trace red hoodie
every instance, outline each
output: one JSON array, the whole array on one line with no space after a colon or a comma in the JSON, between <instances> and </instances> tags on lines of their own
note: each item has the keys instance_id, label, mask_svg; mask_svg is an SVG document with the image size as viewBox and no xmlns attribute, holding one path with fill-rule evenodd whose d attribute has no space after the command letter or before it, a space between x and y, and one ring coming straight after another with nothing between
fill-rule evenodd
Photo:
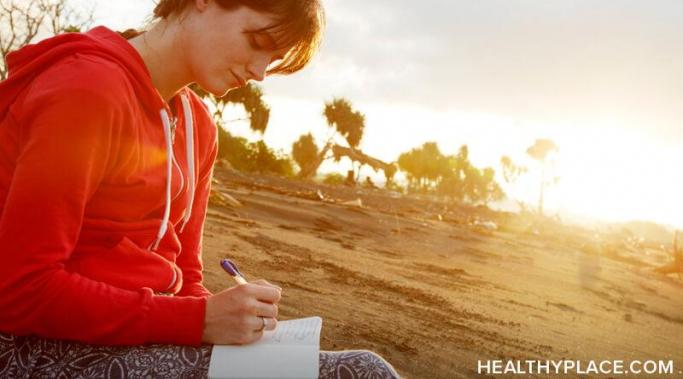
<instances>
[{"instance_id":1,"label":"red hoodie","mask_svg":"<svg viewBox=\"0 0 683 379\"><path fill-rule=\"evenodd\" d=\"M9 78L0 84L0 332L112 345L155 343L200 345L207 292L202 283L201 242L213 167L217 151L217 131L205 106L191 90L184 89L166 104L152 84L150 75L137 51L121 36L101 26L85 33L62 34L8 55ZM178 115L175 129L172 114ZM176 296L160 296L165 292Z\"/></svg>"}]
</instances>

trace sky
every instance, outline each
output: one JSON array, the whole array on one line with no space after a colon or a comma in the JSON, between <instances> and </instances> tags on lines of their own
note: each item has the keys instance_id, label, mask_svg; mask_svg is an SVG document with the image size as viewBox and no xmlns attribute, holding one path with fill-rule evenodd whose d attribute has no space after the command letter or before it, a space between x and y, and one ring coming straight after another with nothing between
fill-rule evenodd
<instances>
[{"instance_id":1,"label":"sky","mask_svg":"<svg viewBox=\"0 0 683 379\"><path fill-rule=\"evenodd\" d=\"M360 147L364 152L387 161L395 161L399 154L429 141L437 141L443 153L452 154L467 143L474 164L500 169L500 157L505 154L531 170L514 185L503 187L515 199L534 203L538 196L538 167L524 152L538 138L552 138L560 147L553 170L560 181L546 190L547 210L569 216L590 217L608 221L651 220L683 228L683 44L683 2L676 0L629 1L447 0L323 0L327 14L327 27L322 49L310 66L293 76L271 77L261 84L272 115L264 140L270 145L289 153L292 143L303 133L312 132L320 145L330 133L321 112L325 102L343 96L366 115L366 132ZM118 30L142 25L154 6L151 0L90 1L74 0L95 8L95 22ZM256 140L244 123L233 123L232 131ZM323 170L348 169L348 161L338 165L324 165Z\"/></svg>"}]
</instances>

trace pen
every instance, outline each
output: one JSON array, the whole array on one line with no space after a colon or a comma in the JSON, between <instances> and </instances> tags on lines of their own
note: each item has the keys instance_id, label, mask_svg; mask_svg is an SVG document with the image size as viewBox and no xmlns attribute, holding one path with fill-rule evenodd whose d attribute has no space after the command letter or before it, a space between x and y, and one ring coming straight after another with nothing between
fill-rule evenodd
<instances>
[{"instance_id":1,"label":"pen","mask_svg":"<svg viewBox=\"0 0 683 379\"><path fill-rule=\"evenodd\" d=\"M239 284L246 284L247 282L235 264L229 259L225 258L220 261L221 267Z\"/></svg>"}]
</instances>

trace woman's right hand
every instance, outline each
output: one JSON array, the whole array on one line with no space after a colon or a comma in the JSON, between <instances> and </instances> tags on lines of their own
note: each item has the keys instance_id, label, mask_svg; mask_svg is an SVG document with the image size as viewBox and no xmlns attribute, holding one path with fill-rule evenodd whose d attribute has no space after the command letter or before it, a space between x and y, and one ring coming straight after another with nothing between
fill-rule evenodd
<instances>
[{"instance_id":1,"label":"woman's right hand","mask_svg":"<svg viewBox=\"0 0 683 379\"><path fill-rule=\"evenodd\" d=\"M281 298L281 289L263 280L258 280L249 283L232 287L207 298L206 309L202 342L213 344L247 344L258 340L263 334L263 317L266 321L265 331L275 329L277 324L278 304Z\"/></svg>"}]
</instances>

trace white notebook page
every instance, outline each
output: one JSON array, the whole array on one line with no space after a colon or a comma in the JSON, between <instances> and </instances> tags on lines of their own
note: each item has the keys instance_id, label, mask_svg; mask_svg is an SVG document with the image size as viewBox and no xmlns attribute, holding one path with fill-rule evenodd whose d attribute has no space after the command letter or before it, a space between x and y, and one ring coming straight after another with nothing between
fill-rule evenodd
<instances>
[{"instance_id":1,"label":"white notebook page","mask_svg":"<svg viewBox=\"0 0 683 379\"><path fill-rule=\"evenodd\" d=\"M280 321L276 329L272 331L266 331L260 341L247 345L217 345L213 347L209 371L209 378L221 379L226 378L293 378L302 379L318 377L319 344L322 320L319 316L299 319Z\"/></svg>"}]
</instances>

